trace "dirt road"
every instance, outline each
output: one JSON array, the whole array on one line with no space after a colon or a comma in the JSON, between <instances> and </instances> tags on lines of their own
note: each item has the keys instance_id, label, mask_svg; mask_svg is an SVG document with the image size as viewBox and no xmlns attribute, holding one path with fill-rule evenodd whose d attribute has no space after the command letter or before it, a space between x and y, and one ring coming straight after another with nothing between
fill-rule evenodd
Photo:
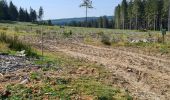
<instances>
[{"instance_id":1,"label":"dirt road","mask_svg":"<svg viewBox=\"0 0 170 100\"><path fill-rule=\"evenodd\" d=\"M81 58L101 64L105 65L107 69L108 67L112 71L113 75L110 79L114 82L112 83L122 88L122 87L130 91L135 98L145 100L143 99L154 100L168 100L170 97L170 61L165 59L139 54L126 51L123 51L115 49L100 47L96 47L94 46L77 43L60 43L56 44L51 42L49 40L45 46L45 47L51 49L49 50L65 52L64 53L77 58Z\"/></svg>"},{"instance_id":2,"label":"dirt road","mask_svg":"<svg viewBox=\"0 0 170 100\"><path fill-rule=\"evenodd\" d=\"M90 45L86 45L81 43L63 42L65 43L59 42L55 42L51 40L47 40L49 41L45 41L44 48L45 48L53 52L59 51L76 58L83 59L104 65L107 68L113 73L110 79L114 85L119 86L117 87L123 88L129 91L135 99L140 100L169 100L170 96L170 60L147 55L130 52L117 49L101 47L92 46ZM36 43L40 43L38 42L33 42Z\"/></svg>"}]
</instances>

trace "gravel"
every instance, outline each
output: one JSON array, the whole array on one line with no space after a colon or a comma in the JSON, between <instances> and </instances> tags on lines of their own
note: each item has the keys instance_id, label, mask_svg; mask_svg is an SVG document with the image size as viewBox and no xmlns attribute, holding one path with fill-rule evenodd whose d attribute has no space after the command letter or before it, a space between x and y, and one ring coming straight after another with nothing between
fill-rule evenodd
<instances>
[{"instance_id":1,"label":"gravel","mask_svg":"<svg viewBox=\"0 0 170 100\"><path fill-rule=\"evenodd\" d=\"M6 73L15 71L21 69L28 67L33 66L33 65L29 59L25 57L21 57L10 55L8 55L0 54L0 73Z\"/></svg>"}]
</instances>

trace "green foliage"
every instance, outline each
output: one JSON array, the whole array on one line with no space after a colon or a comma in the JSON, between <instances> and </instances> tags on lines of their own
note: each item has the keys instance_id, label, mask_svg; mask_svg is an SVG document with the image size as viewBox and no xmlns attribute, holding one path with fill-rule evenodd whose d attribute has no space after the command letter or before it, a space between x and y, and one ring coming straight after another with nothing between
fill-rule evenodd
<instances>
[{"instance_id":1,"label":"green foliage","mask_svg":"<svg viewBox=\"0 0 170 100\"><path fill-rule=\"evenodd\" d=\"M71 34L73 34L71 30L69 31L64 31L63 34L64 37L67 38L71 36L73 35Z\"/></svg>"},{"instance_id":2,"label":"green foliage","mask_svg":"<svg viewBox=\"0 0 170 100\"><path fill-rule=\"evenodd\" d=\"M31 79L34 80L40 80L42 76L41 75L40 73L36 72L32 72L30 76Z\"/></svg>"},{"instance_id":3,"label":"green foliage","mask_svg":"<svg viewBox=\"0 0 170 100\"><path fill-rule=\"evenodd\" d=\"M35 10L34 10L32 14L32 12L28 13L28 11L20 7L19 12L16 6L14 5L12 1L11 0L8 6L8 2L5 0L0 0L0 20L11 21L23 21L27 22L36 21L37 17Z\"/></svg>"}]
</instances>

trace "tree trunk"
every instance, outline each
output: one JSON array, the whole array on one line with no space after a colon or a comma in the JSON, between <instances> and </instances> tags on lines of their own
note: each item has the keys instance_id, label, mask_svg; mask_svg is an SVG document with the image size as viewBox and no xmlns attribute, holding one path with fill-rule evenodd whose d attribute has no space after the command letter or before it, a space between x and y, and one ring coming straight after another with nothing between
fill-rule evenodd
<instances>
[{"instance_id":1,"label":"tree trunk","mask_svg":"<svg viewBox=\"0 0 170 100\"><path fill-rule=\"evenodd\" d=\"M154 15L154 32L156 29L156 15Z\"/></svg>"},{"instance_id":2,"label":"tree trunk","mask_svg":"<svg viewBox=\"0 0 170 100\"><path fill-rule=\"evenodd\" d=\"M132 22L130 18L130 30L132 30Z\"/></svg>"},{"instance_id":3,"label":"tree trunk","mask_svg":"<svg viewBox=\"0 0 170 100\"><path fill-rule=\"evenodd\" d=\"M147 29L150 30L150 27L149 18L148 16L147 23Z\"/></svg>"},{"instance_id":4,"label":"tree trunk","mask_svg":"<svg viewBox=\"0 0 170 100\"><path fill-rule=\"evenodd\" d=\"M43 52L44 53L43 47L44 43L43 45L44 40L43 36L42 27L41 30L41 43L42 41L41 46L41 48L42 52L41 50L42 56L43 57L44 56Z\"/></svg>"},{"instance_id":5,"label":"tree trunk","mask_svg":"<svg viewBox=\"0 0 170 100\"><path fill-rule=\"evenodd\" d=\"M138 28L138 16L136 14L136 24L135 27L137 31Z\"/></svg>"},{"instance_id":6,"label":"tree trunk","mask_svg":"<svg viewBox=\"0 0 170 100\"><path fill-rule=\"evenodd\" d=\"M169 10L168 23L168 31L170 31L170 0L169 2Z\"/></svg>"},{"instance_id":7,"label":"tree trunk","mask_svg":"<svg viewBox=\"0 0 170 100\"><path fill-rule=\"evenodd\" d=\"M86 7L86 28L87 26L87 5Z\"/></svg>"},{"instance_id":8,"label":"tree trunk","mask_svg":"<svg viewBox=\"0 0 170 100\"><path fill-rule=\"evenodd\" d=\"M125 27L125 17L123 13L123 19L122 17L123 25L122 23L123 27L122 25L124 31Z\"/></svg>"}]
</instances>

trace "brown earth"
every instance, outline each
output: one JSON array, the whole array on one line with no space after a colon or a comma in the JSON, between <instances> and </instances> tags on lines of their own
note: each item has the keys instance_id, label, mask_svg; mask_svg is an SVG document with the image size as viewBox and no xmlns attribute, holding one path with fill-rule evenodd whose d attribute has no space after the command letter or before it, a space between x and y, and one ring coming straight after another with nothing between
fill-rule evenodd
<instances>
[{"instance_id":1,"label":"brown earth","mask_svg":"<svg viewBox=\"0 0 170 100\"><path fill-rule=\"evenodd\" d=\"M148 55L131 52L127 50L123 50L112 48L98 47L84 44L75 42L57 42L50 40L46 41L45 40L44 47L45 49L50 51L53 52L62 52L68 55L79 59L83 59L89 61L89 62L93 62L104 65L107 68L113 73L109 78L112 82L114 86L119 86L117 87L123 88L129 91L135 99L142 100L168 100L170 97L170 60L168 59L164 59L154 56L148 56ZM36 46L40 47L40 42L35 41L31 41L34 42Z\"/></svg>"}]
</instances>

